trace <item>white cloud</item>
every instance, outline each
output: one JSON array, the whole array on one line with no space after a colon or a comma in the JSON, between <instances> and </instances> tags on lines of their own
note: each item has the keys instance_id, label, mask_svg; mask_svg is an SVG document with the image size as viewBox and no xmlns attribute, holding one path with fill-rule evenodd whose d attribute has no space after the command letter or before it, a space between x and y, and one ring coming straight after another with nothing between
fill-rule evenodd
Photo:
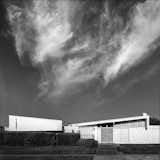
<instances>
[{"instance_id":1,"label":"white cloud","mask_svg":"<svg viewBox=\"0 0 160 160\"><path fill-rule=\"evenodd\" d=\"M135 7L126 26L119 31L118 32L116 26L123 24L122 17L118 16L112 17L109 12L107 0L105 4L105 11L98 17L97 15L97 24L93 23L87 24L83 20L86 16L84 13L89 11L84 10L80 12L79 8L83 8L84 3L80 1L64 0L51 1L53 0L45 0L41 1L33 0L32 4L24 7L24 8L11 4L8 10L9 21L12 27L17 52L20 57L27 53L31 57L32 63L36 66L46 67L45 63L49 63L50 69L43 69L48 73L43 74L45 81L42 83L41 88L43 93L49 92L50 85L54 86L50 92L60 91L64 92L66 89L71 88L77 84L85 83L96 78L101 74L104 78L106 85L113 79L126 72L133 67L141 62L152 53L152 49L158 45L158 43L154 43L160 36L160 1L149 0L142 3L138 3ZM97 37L92 37L93 32L92 29L95 25L99 25ZM83 34L83 28L88 27L87 25L91 26L87 33ZM65 48L65 47L67 43L72 43L71 47ZM76 18L77 24L73 23ZM72 28L76 27L76 31ZM129 27L131 31L127 31Z\"/></svg>"}]
</instances>

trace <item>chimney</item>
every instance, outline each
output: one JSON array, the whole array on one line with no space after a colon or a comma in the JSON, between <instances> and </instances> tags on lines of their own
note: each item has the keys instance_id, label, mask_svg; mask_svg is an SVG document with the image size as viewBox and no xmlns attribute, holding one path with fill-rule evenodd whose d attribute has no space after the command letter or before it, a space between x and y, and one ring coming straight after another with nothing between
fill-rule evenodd
<instances>
[{"instance_id":1,"label":"chimney","mask_svg":"<svg viewBox=\"0 0 160 160\"><path fill-rule=\"evenodd\" d=\"M142 116L148 116L148 114L146 113L142 113Z\"/></svg>"}]
</instances>

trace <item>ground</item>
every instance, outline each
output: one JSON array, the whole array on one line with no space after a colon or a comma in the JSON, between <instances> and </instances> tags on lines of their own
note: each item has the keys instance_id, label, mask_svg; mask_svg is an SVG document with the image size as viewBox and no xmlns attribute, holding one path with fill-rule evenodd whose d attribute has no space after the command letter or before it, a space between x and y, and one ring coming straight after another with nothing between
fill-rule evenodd
<instances>
[{"instance_id":1,"label":"ground","mask_svg":"<svg viewBox=\"0 0 160 160\"><path fill-rule=\"evenodd\" d=\"M98 148L94 148L81 146L51 146L41 147L21 146L0 146L0 160L52 160L159 160L160 158L160 145L99 145Z\"/></svg>"}]
</instances>

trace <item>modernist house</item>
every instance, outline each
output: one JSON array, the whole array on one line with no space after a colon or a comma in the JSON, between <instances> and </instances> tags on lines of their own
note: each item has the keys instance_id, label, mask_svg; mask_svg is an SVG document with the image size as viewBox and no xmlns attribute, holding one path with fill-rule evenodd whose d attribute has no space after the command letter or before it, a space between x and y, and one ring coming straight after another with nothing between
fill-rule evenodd
<instances>
[{"instance_id":1,"label":"modernist house","mask_svg":"<svg viewBox=\"0 0 160 160\"><path fill-rule=\"evenodd\" d=\"M19 116L9 115L9 126L4 129L7 131L62 131L63 129L62 124L62 120L49 119L39 118L31 117Z\"/></svg>"},{"instance_id":2,"label":"modernist house","mask_svg":"<svg viewBox=\"0 0 160 160\"><path fill-rule=\"evenodd\" d=\"M75 132L75 133L79 132L82 139L94 139L98 141L100 143L107 143L128 144L156 144L160 143L160 120L150 117L148 114L144 113L140 116L123 118L104 120L96 121L80 123L70 124L69 125L64 127L66 133L67 132Z\"/></svg>"},{"instance_id":3,"label":"modernist house","mask_svg":"<svg viewBox=\"0 0 160 160\"><path fill-rule=\"evenodd\" d=\"M66 126L64 126L64 131L63 129L62 120L49 119L30 117L19 116L9 115L9 126L5 127L5 131L50 131L70 133L80 133L80 137L83 139L94 139L98 141L98 143L104 143L127 144L160 144L160 120L157 119L152 117L145 113L143 113L143 114L139 116L123 118L104 120L80 123L70 124ZM0 129L4 132L4 127Z\"/></svg>"}]
</instances>

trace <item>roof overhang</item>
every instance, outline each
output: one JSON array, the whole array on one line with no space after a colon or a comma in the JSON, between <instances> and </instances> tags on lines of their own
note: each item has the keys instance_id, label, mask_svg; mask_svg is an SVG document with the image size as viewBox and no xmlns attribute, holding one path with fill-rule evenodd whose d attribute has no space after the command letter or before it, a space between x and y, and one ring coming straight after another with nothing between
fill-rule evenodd
<instances>
[{"instance_id":1,"label":"roof overhang","mask_svg":"<svg viewBox=\"0 0 160 160\"><path fill-rule=\"evenodd\" d=\"M112 124L120 122L122 123L123 122L134 121L141 120L145 120L149 119L149 115L143 115L141 116L130 117L124 118L119 118L115 119L103 120L96 121L86 122L81 123L69 124L69 126L79 126L77 127L86 126L92 126L104 124L114 123Z\"/></svg>"}]
</instances>

